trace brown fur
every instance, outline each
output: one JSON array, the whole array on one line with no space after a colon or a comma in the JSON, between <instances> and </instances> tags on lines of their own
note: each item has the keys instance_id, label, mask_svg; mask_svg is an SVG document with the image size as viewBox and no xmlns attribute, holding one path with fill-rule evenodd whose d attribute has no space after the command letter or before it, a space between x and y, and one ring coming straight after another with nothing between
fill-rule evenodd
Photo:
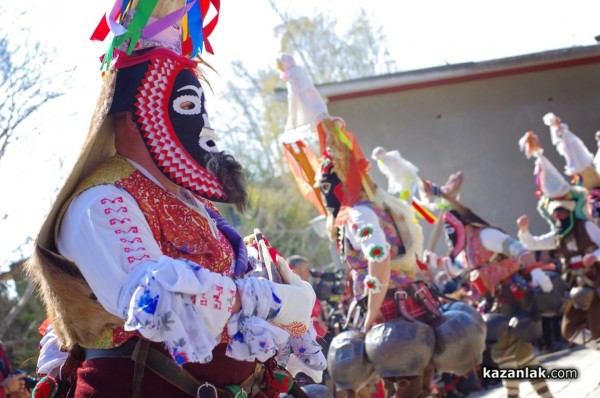
<instances>
[{"instance_id":1,"label":"brown fur","mask_svg":"<svg viewBox=\"0 0 600 398\"><path fill-rule=\"evenodd\" d=\"M54 327L62 347L70 350L76 344L84 345L93 338L98 336L106 327L123 324L122 320L106 312L98 302L75 264L57 254L55 238L57 226L66 203L82 180L86 176L101 162L114 153L114 136L110 122L106 120L114 89L115 71L109 71L104 79L104 85L93 116L88 134L79 159L57 198L37 238L35 253L25 264L25 271L35 284L46 308L48 318Z\"/></svg>"},{"instance_id":2,"label":"brown fur","mask_svg":"<svg viewBox=\"0 0 600 398\"><path fill-rule=\"evenodd\" d=\"M123 320L108 313L96 299L91 289L74 263L38 245L33 255L25 264L25 270L27 274L36 285L46 307L48 317L54 328L62 347L68 350L72 349L76 343L85 347L87 342L101 334L105 329L124 324Z\"/></svg>"}]
</instances>

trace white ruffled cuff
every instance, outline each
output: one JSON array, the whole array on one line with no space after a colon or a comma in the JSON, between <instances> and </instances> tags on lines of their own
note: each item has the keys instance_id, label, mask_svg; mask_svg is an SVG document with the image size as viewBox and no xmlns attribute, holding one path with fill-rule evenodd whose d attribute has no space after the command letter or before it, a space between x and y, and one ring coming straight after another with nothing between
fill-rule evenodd
<instances>
[{"instance_id":1,"label":"white ruffled cuff","mask_svg":"<svg viewBox=\"0 0 600 398\"><path fill-rule=\"evenodd\" d=\"M231 278L209 271L192 262L163 256L156 262L149 262L137 265L129 275L118 300L125 316L125 331L137 331L147 339L157 342L164 342L174 360L179 364L190 362L208 363L212 358L212 350L219 343L221 334L231 314L237 287Z\"/></svg>"},{"instance_id":2,"label":"white ruffled cuff","mask_svg":"<svg viewBox=\"0 0 600 398\"><path fill-rule=\"evenodd\" d=\"M263 362L273 356L287 344L289 333L269 322L278 314L281 308L281 300L272 289L274 285L271 281L261 278L247 277L247 278L235 280L241 299L241 310L232 316L227 323L227 328L230 338L227 349L227 355L232 358L245 361L258 360Z\"/></svg>"}]
</instances>

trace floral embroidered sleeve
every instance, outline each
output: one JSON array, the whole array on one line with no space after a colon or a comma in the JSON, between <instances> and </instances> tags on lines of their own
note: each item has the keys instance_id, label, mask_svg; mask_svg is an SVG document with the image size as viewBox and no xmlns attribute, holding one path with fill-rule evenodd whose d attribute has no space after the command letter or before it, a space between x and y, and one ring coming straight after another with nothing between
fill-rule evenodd
<instances>
[{"instance_id":1,"label":"floral embroidered sleeve","mask_svg":"<svg viewBox=\"0 0 600 398\"><path fill-rule=\"evenodd\" d=\"M370 262L380 262L387 258L390 248L383 231L380 226L378 218L374 211L367 207L358 205L353 208L350 212L350 220L348 224L349 230L349 238L353 246L356 248L360 247L366 259Z\"/></svg>"},{"instance_id":2,"label":"floral embroidered sleeve","mask_svg":"<svg viewBox=\"0 0 600 398\"><path fill-rule=\"evenodd\" d=\"M58 238L58 246L61 253L76 263L100 302L108 312L125 319L125 330L136 330L150 340L165 343L172 356L178 363L210 361L212 349L219 343L221 333L231 315L237 287L231 278L207 270L199 264L164 256L135 200L126 192L114 186L102 185L87 190L74 199L65 213Z\"/></svg>"}]
</instances>

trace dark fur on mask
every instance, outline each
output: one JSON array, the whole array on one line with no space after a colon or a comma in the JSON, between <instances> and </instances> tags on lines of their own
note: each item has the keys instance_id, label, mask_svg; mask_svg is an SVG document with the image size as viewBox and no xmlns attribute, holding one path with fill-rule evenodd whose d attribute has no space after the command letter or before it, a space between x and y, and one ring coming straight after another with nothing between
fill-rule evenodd
<instances>
[{"instance_id":1,"label":"dark fur on mask","mask_svg":"<svg viewBox=\"0 0 600 398\"><path fill-rule=\"evenodd\" d=\"M207 153L205 156L206 169L218 178L221 183L230 203L235 205L239 212L243 213L247 204L248 194L246 180L241 164L235 160L233 156L223 151L214 153Z\"/></svg>"}]
</instances>

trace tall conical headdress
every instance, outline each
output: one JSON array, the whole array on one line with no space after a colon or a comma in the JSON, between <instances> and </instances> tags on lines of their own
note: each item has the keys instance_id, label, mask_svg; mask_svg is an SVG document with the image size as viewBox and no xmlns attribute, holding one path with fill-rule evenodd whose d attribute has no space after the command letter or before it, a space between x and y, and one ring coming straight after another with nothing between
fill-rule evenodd
<instances>
[{"instance_id":1,"label":"tall conical headdress","mask_svg":"<svg viewBox=\"0 0 600 398\"><path fill-rule=\"evenodd\" d=\"M544 125L549 126L552 143L556 148L558 152L565 160L564 173L572 178L573 182L577 185L581 185L588 189L595 187L600 186L600 177L593 164L594 158L592 154L585 145L582 140L571 131L566 123L563 123L561 119L553 113L547 113L543 118Z\"/></svg>"},{"instance_id":2,"label":"tall conical headdress","mask_svg":"<svg viewBox=\"0 0 600 398\"><path fill-rule=\"evenodd\" d=\"M576 218L586 219L585 199L587 192L584 188L571 185L556 168L543 154L543 149L537 136L533 131L528 131L519 141L519 145L521 149L525 154L527 158L534 157L535 161L534 175L539 192L540 199L538 203L538 211L547 222L553 227L554 225L550 216L554 209L561 207L571 211L575 211Z\"/></svg>"}]
</instances>

